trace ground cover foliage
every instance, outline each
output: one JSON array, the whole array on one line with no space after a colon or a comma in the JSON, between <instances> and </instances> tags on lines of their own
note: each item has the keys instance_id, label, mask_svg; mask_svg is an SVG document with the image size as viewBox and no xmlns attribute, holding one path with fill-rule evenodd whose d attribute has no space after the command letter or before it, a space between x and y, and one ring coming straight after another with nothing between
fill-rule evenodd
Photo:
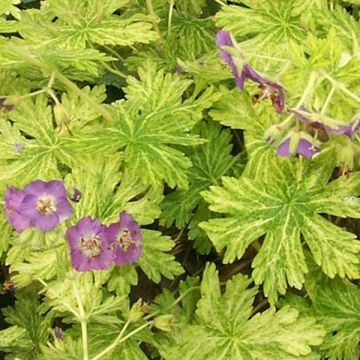
<instances>
[{"instance_id":1,"label":"ground cover foliage","mask_svg":"<svg viewBox=\"0 0 360 360\"><path fill-rule=\"evenodd\" d=\"M97 360L124 359L290 360L305 359L356 360L360 355L360 165L359 140L360 108L360 2L356 0L196 0L1 0L0 7L0 191L4 210L0 217L0 357L7 359ZM99 229L96 236L78 238L81 225ZM37 213L28 209L40 191L49 192L36 203ZM109 258L100 260L101 246L105 247ZM116 241L107 238L121 227ZM52 213L52 224L43 220ZM84 263L87 255L95 262Z\"/></svg>"}]
</instances>

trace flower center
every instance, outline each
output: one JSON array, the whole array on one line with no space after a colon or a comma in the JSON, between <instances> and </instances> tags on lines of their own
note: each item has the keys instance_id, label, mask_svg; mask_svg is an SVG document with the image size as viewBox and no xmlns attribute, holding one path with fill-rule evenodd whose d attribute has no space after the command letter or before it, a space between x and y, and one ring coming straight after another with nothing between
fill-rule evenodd
<instances>
[{"instance_id":1,"label":"flower center","mask_svg":"<svg viewBox=\"0 0 360 360\"><path fill-rule=\"evenodd\" d=\"M95 235L91 237L85 237L83 235L80 239L80 251L84 253L87 257L91 258L99 256L102 252L102 249L100 243L100 238Z\"/></svg>"},{"instance_id":2,"label":"flower center","mask_svg":"<svg viewBox=\"0 0 360 360\"><path fill-rule=\"evenodd\" d=\"M119 245L123 252L127 252L131 247L136 247L139 245L137 241L132 239L131 236L131 234L127 228L121 228L119 232L116 241ZM136 230L132 231L133 234L136 235Z\"/></svg>"},{"instance_id":3,"label":"flower center","mask_svg":"<svg viewBox=\"0 0 360 360\"><path fill-rule=\"evenodd\" d=\"M46 196L39 199L37 203L37 211L41 214L45 216L46 216L53 213L57 211L56 204L55 200L51 197Z\"/></svg>"}]
</instances>

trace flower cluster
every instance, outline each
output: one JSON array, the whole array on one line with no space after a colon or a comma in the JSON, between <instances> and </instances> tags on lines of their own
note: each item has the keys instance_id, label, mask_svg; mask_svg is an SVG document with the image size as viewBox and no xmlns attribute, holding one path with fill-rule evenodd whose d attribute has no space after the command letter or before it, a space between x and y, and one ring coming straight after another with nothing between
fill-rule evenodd
<instances>
[{"instance_id":1,"label":"flower cluster","mask_svg":"<svg viewBox=\"0 0 360 360\"><path fill-rule=\"evenodd\" d=\"M119 221L108 226L103 225L99 220L95 220L88 216L82 219L74 226L67 229L66 236L70 246L72 266L78 271L101 270L109 268L113 262L122 265L136 262L141 254L141 246L142 238L141 229L131 215L122 211L119 216ZM63 182L56 180L46 182L37 179L21 189L10 186L5 190L5 217L13 228L19 233L28 228L35 227L45 232L51 231L61 222L69 218L73 214L73 209L68 199L67 193ZM70 198L74 203L79 201L81 197L81 192L75 188Z\"/></svg>"},{"instance_id":2,"label":"flower cluster","mask_svg":"<svg viewBox=\"0 0 360 360\"><path fill-rule=\"evenodd\" d=\"M71 251L71 257L73 266L77 271L102 270L109 268L113 262L119 265L134 263L138 260L141 254L141 248L142 236L140 228L131 215L126 212L120 212L119 221L108 226L103 225L99 220L86 217L80 220L76 225L69 228L66 235L70 245Z\"/></svg>"},{"instance_id":3,"label":"flower cluster","mask_svg":"<svg viewBox=\"0 0 360 360\"><path fill-rule=\"evenodd\" d=\"M330 134L346 136L340 141L342 144L338 156L341 160L348 168L352 168L354 154L359 151L351 140L360 128L360 115L358 114L348 123L327 116L323 110L320 114L308 111L303 104L298 108L291 108L287 109L290 116L281 123L270 127L265 134L265 138L269 143L274 144L277 148L277 155L287 157L297 154L310 158L321 151L321 141L327 141ZM277 112L280 113L284 112L285 106L284 88L279 84L268 80L261 75L246 62L245 58L231 33L226 31L220 30L216 36L216 43L220 50L220 56L229 66L237 86L242 90L247 79L251 80L259 84L259 88L262 94L259 99L270 99Z\"/></svg>"}]
</instances>

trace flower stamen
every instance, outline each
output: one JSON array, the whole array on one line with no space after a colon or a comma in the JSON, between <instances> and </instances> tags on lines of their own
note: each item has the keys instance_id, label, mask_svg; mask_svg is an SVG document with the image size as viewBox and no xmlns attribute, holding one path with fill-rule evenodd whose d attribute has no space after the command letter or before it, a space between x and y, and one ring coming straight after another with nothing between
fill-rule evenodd
<instances>
[{"instance_id":1,"label":"flower stamen","mask_svg":"<svg viewBox=\"0 0 360 360\"><path fill-rule=\"evenodd\" d=\"M100 239L98 236L86 237L84 237L84 236L80 238L80 251L85 254L88 258L99 257L102 252L102 248L100 244Z\"/></svg>"},{"instance_id":2,"label":"flower stamen","mask_svg":"<svg viewBox=\"0 0 360 360\"><path fill-rule=\"evenodd\" d=\"M46 196L39 199L36 206L37 211L41 214L45 216L49 215L56 212L57 210L56 204L55 200L51 197Z\"/></svg>"}]
</instances>

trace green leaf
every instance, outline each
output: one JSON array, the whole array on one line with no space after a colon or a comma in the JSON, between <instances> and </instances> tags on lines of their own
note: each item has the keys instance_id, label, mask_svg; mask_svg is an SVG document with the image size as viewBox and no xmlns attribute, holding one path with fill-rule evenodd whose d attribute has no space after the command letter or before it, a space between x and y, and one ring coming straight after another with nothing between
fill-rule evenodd
<instances>
[{"instance_id":1,"label":"green leaf","mask_svg":"<svg viewBox=\"0 0 360 360\"><path fill-rule=\"evenodd\" d=\"M256 284L264 284L264 291L272 303L276 302L278 293L284 294L288 285L301 289L307 269L300 237L302 234L312 253L316 262L326 274L332 277L336 274L340 276L358 277L359 273L359 260L357 254L360 250L360 245L355 236L324 219L318 213L332 213L338 202L351 200L350 205L344 213L359 218L360 214L359 187L354 185L359 183L360 173L354 173L348 179L342 178L326 185L326 179L330 177L332 168L328 166L327 175L320 169L326 167L326 162L320 161L327 157L332 157L332 153L323 153L316 162L317 166L310 165L301 169L301 163L275 158L269 164L272 170L265 178L255 180L245 175L239 179L223 177L223 187L215 186L202 193L206 201L210 203L210 210L223 214L224 218L212 219L200 225L207 232L218 252L226 248L223 262L228 263L242 257L246 249L252 242L265 235L264 241L253 263L253 276ZM327 197L337 186L342 189L335 197Z\"/></svg>"},{"instance_id":2,"label":"green leaf","mask_svg":"<svg viewBox=\"0 0 360 360\"><path fill-rule=\"evenodd\" d=\"M305 286L308 296L307 300L293 294L285 297L283 304L293 306L303 314L313 316L317 321L323 325L326 331L326 335L323 342L320 346L320 350L325 359L334 360L352 360L358 358L360 354L359 346L360 338L360 319L359 315L360 307L360 291L357 286L346 279L342 279L338 277L331 279L322 273L318 267L311 261L309 261L310 271L306 278Z\"/></svg>"},{"instance_id":3,"label":"green leaf","mask_svg":"<svg viewBox=\"0 0 360 360\"><path fill-rule=\"evenodd\" d=\"M26 353L26 349L27 349L31 346L31 342L28 338L25 329L21 327L15 326L11 326L6 329L0 331L0 348L2 351L9 352L11 351L13 354L18 353Z\"/></svg>"},{"instance_id":4,"label":"green leaf","mask_svg":"<svg viewBox=\"0 0 360 360\"><path fill-rule=\"evenodd\" d=\"M127 101L121 101L113 105L114 117L116 121L112 127L90 132L74 138L75 145L79 150L82 146L87 151L113 151L124 147L125 167L129 173L139 175L144 184L158 187L162 179L171 187L187 188L187 181L186 171L191 165L191 161L176 147L179 145L188 146L200 144L205 141L189 133L197 122L201 120L203 110L209 108L218 97L211 88L207 90L200 96L193 95L182 102L183 93L191 86L191 81L181 79L179 76L160 71L156 72L154 64L147 62L139 71L140 80L129 76L126 91Z\"/></svg>"},{"instance_id":5,"label":"green leaf","mask_svg":"<svg viewBox=\"0 0 360 360\"><path fill-rule=\"evenodd\" d=\"M166 236L162 236L160 232L149 230L143 230L143 252L138 262L140 267L149 278L156 283L160 282L162 275L169 279L174 279L174 277L183 273L183 269L179 263L175 261L174 256L166 253L174 247L174 243L170 237Z\"/></svg>"},{"instance_id":6,"label":"green leaf","mask_svg":"<svg viewBox=\"0 0 360 360\"><path fill-rule=\"evenodd\" d=\"M23 38L29 43L73 49L82 49L95 44L102 45L118 45L127 46L136 43L148 43L157 39L157 34L151 30L152 26L149 17L141 14L137 14L133 16L121 15L121 16L113 14L116 10L125 5L125 1L119 2L115 2L111 0L103 1L62 0L60 1L48 1L41 10L32 10L24 11L19 24L19 31Z\"/></svg>"},{"instance_id":7,"label":"green leaf","mask_svg":"<svg viewBox=\"0 0 360 360\"><path fill-rule=\"evenodd\" d=\"M313 268L306 281L305 285L311 300L312 304L311 314L325 327L327 334L320 348L327 358L331 360L351 360L359 357L360 353L359 347L360 337L360 291L357 286L345 279L338 278L330 279L323 274L317 269Z\"/></svg>"},{"instance_id":8,"label":"green leaf","mask_svg":"<svg viewBox=\"0 0 360 360\"><path fill-rule=\"evenodd\" d=\"M5 341L3 351L8 346L10 347L12 354L16 354L21 358L25 358L31 360L35 360L39 354L40 350L40 345L46 343L48 336L48 327L50 326L51 316L44 314L44 310L40 307L40 303L37 295L35 291L22 291L17 293L16 301L14 307L9 307L2 309L6 322L12 325L9 329L2 331L1 337L3 340L3 336L9 336L9 338L4 338ZM17 333L18 339L13 339L10 337L15 333ZM10 339L14 340L6 345L6 344Z\"/></svg>"},{"instance_id":9,"label":"green leaf","mask_svg":"<svg viewBox=\"0 0 360 360\"><path fill-rule=\"evenodd\" d=\"M246 7L233 5L227 6L223 6L216 16L216 20L218 27L232 31L235 36L241 38L240 45L254 53L285 53L290 50L287 47L292 40L301 44L305 37L305 30L302 28L298 17L292 16L294 4L293 0L287 1L275 0L270 3L266 1L245 1Z\"/></svg>"},{"instance_id":10,"label":"green leaf","mask_svg":"<svg viewBox=\"0 0 360 360\"><path fill-rule=\"evenodd\" d=\"M145 341L149 337L148 330L143 330L143 331L118 345L109 353L101 357L101 359L108 360L124 359L127 360L147 360L147 357L140 347L140 339ZM98 354L110 345L111 345L121 331L121 326L111 325L113 326L91 326L89 329L89 353L94 356ZM136 329L136 327L130 328L125 335Z\"/></svg>"},{"instance_id":11,"label":"green leaf","mask_svg":"<svg viewBox=\"0 0 360 360\"><path fill-rule=\"evenodd\" d=\"M149 188L149 186L143 184L138 175L128 172L122 173L120 170L122 162L122 156L109 158L102 156L93 156L90 160L89 158L85 164L80 164L72 171L72 175L66 178L66 182L70 188L77 188L82 194L81 200L78 204L74 205L75 213L73 217L73 223L85 216L89 215L95 218L99 218L106 224L118 221L120 212L127 211L134 216L137 221L142 225L152 223L154 219L158 217L160 212L159 204L162 199L162 187L157 187Z\"/></svg>"},{"instance_id":12,"label":"green leaf","mask_svg":"<svg viewBox=\"0 0 360 360\"><path fill-rule=\"evenodd\" d=\"M232 166L238 161L238 157L231 156L232 146L231 141L232 137L229 130L222 130L220 126L212 122L199 124L194 130L195 133L209 141L186 152L194 166L188 170L189 190L180 190L173 192L166 196L165 200L162 204L162 221L168 228L174 221L178 229L182 228L193 219L200 216L198 212L204 214L204 202L200 196L200 192L206 189L211 185L219 184L221 176L231 173ZM193 234L195 234L197 223L192 221ZM207 216L203 216L201 220L206 220Z\"/></svg>"},{"instance_id":13,"label":"green leaf","mask_svg":"<svg viewBox=\"0 0 360 360\"><path fill-rule=\"evenodd\" d=\"M0 15L9 14L15 14L19 12L19 9L14 5L17 5L21 3L21 0L2 0L0 6Z\"/></svg>"},{"instance_id":14,"label":"green leaf","mask_svg":"<svg viewBox=\"0 0 360 360\"><path fill-rule=\"evenodd\" d=\"M311 346L320 344L324 333L321 326L315 324L314 318L308 317L301 317L297 310L287 307L278 311L272 308L251 317L253 300L257 292L257 288L248 288L251 281L243 275L238 275L227 282L226 291L221 295L219 282L215 266L212 264L205 269L201 290L202 296L197 305L197 318L195 323L183 328L183 341L172 349L168 358L170 360L179 358L177 354L181 354L183 359L242 359L247 360L266 359L270 360L277 359L306 359L312 350Z\"/></svg>"}]
</instances>

